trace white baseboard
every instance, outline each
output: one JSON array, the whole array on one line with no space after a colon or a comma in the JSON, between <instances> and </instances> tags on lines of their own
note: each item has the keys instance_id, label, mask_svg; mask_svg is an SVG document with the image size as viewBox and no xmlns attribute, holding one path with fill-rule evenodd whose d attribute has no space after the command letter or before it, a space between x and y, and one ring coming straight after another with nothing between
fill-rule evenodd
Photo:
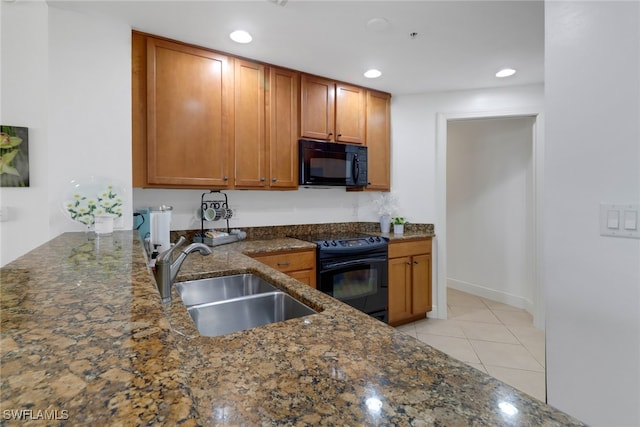
<instances>
[{"instance_id":1,"label":"white baseboard","mask_svg":"<svg viewBox=\"0 0 640 427\"><path fill-rule=\"evenodd\" d=\"M533 315L533 302L523 297L496 290L472 283L450 278L447 278L447 286L451 288L477 296L506 304L523 309Z\"/></svg>"},{"instance_id":2,"label":"white baseboard","mask_svg":"<svg viewBox=\"0 0 640 427\"><path fill-rule=\"evenodd\" d=\"M427 318L446 319L446 309L445 312L445 316L441 317L439 314L439 311L437 306L436 305L432 305L432 311L428 312L426 316Z\"/></svg>"}]
</instances>

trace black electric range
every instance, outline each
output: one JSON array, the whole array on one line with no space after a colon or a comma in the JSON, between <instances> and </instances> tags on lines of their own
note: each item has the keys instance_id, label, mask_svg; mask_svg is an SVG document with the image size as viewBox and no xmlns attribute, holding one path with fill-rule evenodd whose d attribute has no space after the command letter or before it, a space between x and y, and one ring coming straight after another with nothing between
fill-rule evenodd
<instances>
[{"instance_id":1,"label":"black electric range","mask_svg":"<svg viewBox=\"0 0 640 427\"><path fill-rule=\"evenodd\" d=\"M317 247L316 256L317 288L322 291L388 324L388 238L358 233L318 233L301 236L295 236L295 238L315 243Z\"/></svg>"}]
</instances>

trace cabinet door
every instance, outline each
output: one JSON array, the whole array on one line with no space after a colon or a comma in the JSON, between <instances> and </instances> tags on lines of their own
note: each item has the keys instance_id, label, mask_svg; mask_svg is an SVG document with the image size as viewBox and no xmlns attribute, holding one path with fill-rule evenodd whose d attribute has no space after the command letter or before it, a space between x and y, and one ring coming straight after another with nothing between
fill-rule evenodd
<instances>
[{"instance_id":1,"label":"cabinet door","mask_svg":"<svg viewBox=\"0 0 640 427\"><path fill-rule=\"evenodd\" d=\"M283 189L298 189L298 108L299 86L299 73L294 71L271 67L269 73L267 116L269 161L269 181L270 188Z\"/></svg>"},{"instance_id":2,"label":"cabinet door","mask_svg":"<svg viewBox=\"0 0 640 427\"><path fill-rule=\"evenodd\" d=\"M147 118L147 109L146 105L147 101L147 77L146 66L147 62L146 47L146 36L134 31L132 34L132 187L147 187L147 128L146 124Z\"/></svg>"},{"instance_id":3,"label":"cabinet door","mask_svg":"<svg viewBox=\"0 0 640 427\"><path fill-rule=\"evenodd\" d=\"M432 310L431 293L431 259L429 254L414 255L411 260L412 264L412 314L422 314Z\"/></svg>"},{"instance_id":4,"label":"cabinet door","mask_svg":"<svg viewBox=\"0 0 640 427\"><path fill-rule=\"evenodd\" d=\"M367 190L382 191L390 191L390 94L372 91L367 91L366 106L366 144L368 148L368 183Z\"/></svg>"},{"instance_id":5,"label":"cabinet door","mask_svg":"<svg viewBox=\"0 0 640 427\"><path fill-rule=\"evenodd\" d=\"M264 95L265 73L263 65L243 60L235 59L234 64L235 71L234 76L234 152L235 164L234 183L236 188L267 188L267 156L265 132L265 99Z\"/></svg>"},{"instance_id":6,"label":"cabinet door","mask_svg":"<svg viewBox=\"0 0 640 427\"><path fill-rule=\"evenodd\" d=\"M316 275L315 270L300 270L302 271L297 271L286 273L291 277L311 287L316 288Z\"/></svg>"},{"instance_id":7,"label":"cabinet door","mask_svg":"<svg viewBox=\"0 0 640 427\"><path fill-rule=\"evenodd\" d=\"M335 129L336 134L335 141L349 143L363 144L365 141L365 108L366 102L365 89L358 87L339 83L336 84Z\"/></svg>"},{"instance_id":8,"label":"cabinet door","mask_svg":"<svg viewBox=\"0 0 640 427\"><path fill-rule=\"evenodd\" d=\"M402 257L398 258L389 259L389 297L389 322L392 324L403 320L411 316L412 312L412 305L411 300L412 296L411 289L411 257Z\"/></svg>"},{"instance_id":9,"label":"cabinet door","mask_svg":"<svg viewBox=\"0 0 640 427\"><path fill-rule=\"evenodd\" d=\"M233 123L232 98L232 60L226 56L204 50L152 38L147 38L147 173L148 183L154 185L218 188L230 187L228 165L233 164L229 126Z\"/></svg>"},{"instance_id":10,"label":"cabinet door","mask_svg":"<svg viewBox=\"0 0 640 427\"><path fill-rule=\"evenodd\" d=\"M301 78L301 136L309 138L332 141L334 140L335 117L335 85L333 81L313 76L303 74Z\"/></svg>"}]
</instances>

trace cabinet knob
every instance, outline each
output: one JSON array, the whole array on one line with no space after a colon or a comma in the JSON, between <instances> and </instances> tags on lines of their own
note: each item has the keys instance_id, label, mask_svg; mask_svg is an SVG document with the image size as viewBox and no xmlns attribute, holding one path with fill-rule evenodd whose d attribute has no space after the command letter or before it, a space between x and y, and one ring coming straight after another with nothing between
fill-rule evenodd
<instances>
[{"instance_id":1,"label":"cabinet knob","mask_svg":"<svg viewBox=\"0 0 640 427\"><path fill-rule=\"evenodd\" d=\"M275 178L274 176L271 181L274 182L278 181L277 180L276 176Z\"/></svg>"},{"instance_id":2,"label":"cabinet knob","mask_svg":"<svg viewBox=\"0 0 640 427\"><path fill-rule=\"evenodd\" d=\"M342 134L340 133L339 132L337 136L339 137L342 137Z\"/></svg>"},{"instance_id":3,"label":"cabinet knob","mask_svg":"<svg viewBox=\"0 0 640 427\"><path fill-rule=\"evenodd\" d=\"M411 262L406 262L406 265L411 266Z\"/></svg>"},{"instance_id":4,"label":"cabinet knob","mask_svg":"<svg viewBox=\"0 0 640 427\"><path fill-rule=\"evenodd\" d=\"M229 180L228 176L224 176L223 179L224 181L228 181Z\"/></svg>"},{"instance_id":5,"label":"cabinet knob","mask_svg":"<svg viewBox=\"0 0 640 427\"><path fill-rule=\"evenodd\" d=\"M261 177L260 180L261 182L265 182L266 181L265 177Z\"/></svg>"},{"instance_id":6,"label":"cabinet knob","mask_svg":"<svg viewBox=\"0 0 640 427\"><path fill-rule=\"evenodd\" d=\"M420 263L417 261L412 262L415 264L416 264Z\"/></svg>"},{"instance_id":7,"label":"cabinet knob","mask_svg":"<svg viewBox=\"0 0 640 427\"><path fill-rule=\"evenodd\" d=\"M328 135L328 136L332 136L333 134L333 132L329 132Z\"/></svg>"}]
</instances>

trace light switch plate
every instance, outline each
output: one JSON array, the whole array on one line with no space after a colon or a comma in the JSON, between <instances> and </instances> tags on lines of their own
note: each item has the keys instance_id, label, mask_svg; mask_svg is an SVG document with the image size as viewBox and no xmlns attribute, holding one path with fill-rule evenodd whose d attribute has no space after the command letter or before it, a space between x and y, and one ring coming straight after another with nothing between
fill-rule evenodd
<instances>
[{"instance_id":1,"label":"light switch plate","mask_svg":"<svg viewBox=\"0 0 640 427\"><path fill-rule=\"evenodd\" d=\"M638 224L640 209L640 204L626 204L622 203L616 204L610 204L600 203L600 235L612 237L640 238L640 224Z\"/></svg>"}]
</instances>

